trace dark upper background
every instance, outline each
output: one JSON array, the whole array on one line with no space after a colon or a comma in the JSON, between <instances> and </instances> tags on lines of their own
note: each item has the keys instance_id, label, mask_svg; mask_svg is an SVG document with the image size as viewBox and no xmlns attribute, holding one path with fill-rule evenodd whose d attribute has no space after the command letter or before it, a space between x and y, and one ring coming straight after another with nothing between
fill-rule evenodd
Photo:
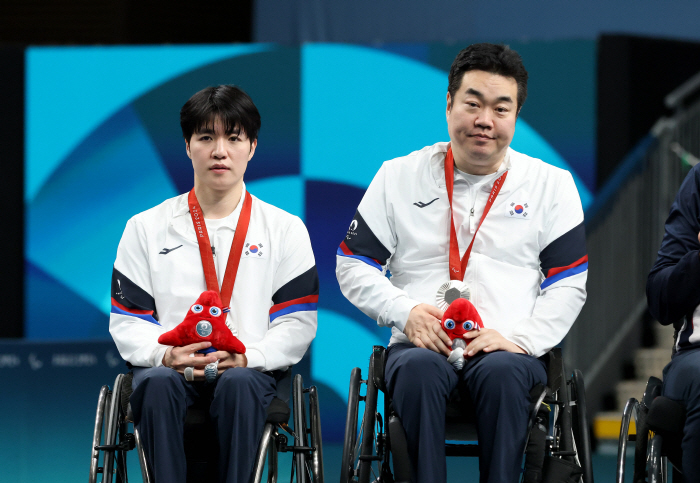
<instances>
[{"instance_id":1,"label":"dark upper background","mask_svg":"<svg viewBox=\"0 0 700 483\"><path fill-rule=\"evenodd\" d=\"M597 186L601 187L627 152L647 133L654 121L664 114L663 97L700 69L700 32L695 21L700 17L700 2L678 0L669 5L653 0L590 0L584 4L551 0L522 1L494 0L486 4L459 0L432 1L429 9L422 0L358 0L351 2L312 0L245 0L202 4L177 0L25 0L21 2L3 1L0 10L0 113L0 144L4 160L6 181L0 193L0 201L13 220L22 220L23 196L23 132L24 48L28 45L163 44L191 44L257 42L296 44L303 42L346 42L361 43L402 42L444 42L458 45L467 39L528 42L533 40L598 39L597 90ZM21 223L10 223L0 238L0 251L5 255L0 286L0 298L5 308L5 322L0 325L0 337L22 337L21 308L23 264Z\"/></svg>"}]
</instances>

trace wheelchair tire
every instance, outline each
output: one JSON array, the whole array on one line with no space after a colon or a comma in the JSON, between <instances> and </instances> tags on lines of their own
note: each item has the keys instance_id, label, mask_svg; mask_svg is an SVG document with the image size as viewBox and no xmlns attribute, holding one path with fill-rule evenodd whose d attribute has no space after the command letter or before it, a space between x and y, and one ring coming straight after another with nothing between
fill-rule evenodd
<instances>
[{"instance_id":1,"label":"wheelchair tire","mask_svg":"<svg viewBox=\"0 0 700 483\"><path fill-rule=\"evenodd\" d=\"M105 410L111 400L111 393L106 385L101 388L98 399L94 430L91 451L91 457L89 479L89 483L97 483L97 478L99 465L100 451L95 449L95 447L100 445L102 439Z\"/></svg>"},{"instance_id":2,"label":"wheelchair tire","mask_svg":"<svg viewBox=\"0 0 700 483\"><path fill-rule=\"evenodd\" d=\"M128 482L127 471L126 452L134 447L133 435L128 433L128 424L122 405L121 395L124 388L124 374L119 374L115 380L112 391L105 385L101 390L98 402L98 414L96 418L96 425L93 437L93 457L91 461L90 483L97 482L99 473L102 473L101 483L112 483L116 475L116 483ZM99 455L102 451L102 467L99 467Z\"/></svg>"},{"instance_id":3,"label":"wheelchair tire","mask_svg":"<svg viewBox=\"0 0 700 483\"><path fill-rule=\"evenodd\" d=\"M358 478L360 483L368 483L370 480L372 465L375 455L375 426L377 407L378 390L374 380L374 373L373 354L370 359L370 363L368 371L367 386L363 416L360 431L360 436L361 440L358 457Z\"/></svg>"},{"instance_id":4,"label":"wheelchair tire","mask_svg":"<svg viewBox=\"0 0 700 483\"><path fill-rule=\"evenodd\" d=\"M362 381L360 369L355 367L351 374L350 390L348 401L348 411L346 421L345 435L341 475L341 483L350 482L369 483L372 472L372 463L379 460L375 453L375 428L378 390L373 378L373 365L371 359L367 381ZM360 401L364 401L363 419L358 424L359 408ZM368 385L365 397L360 396L360 388L363 383Z\"/></svg>"},{"instance_id":5,"label":"wheelchair tire","mask_svg":"<svg viewBox=\"0 0 700 483\"><path fill-rule=\"evenodd\" d=\"M311 472L314 483L323 483L324 479L323 460L322 437L319 402L318 393L315 386L311 386L308 391L309 393L309 407L310 429L310 444L314 449L311 455L310 462Z\"/></svg>"},{"instance_id":6,"label":"wheelchair tire","mask_svg":"<svg viewBox=\"0 0 700 483\"><path fill-rule=\"evenodd\" d=\"M351 371L346 419L341 468L340 483L348 483L354 480L355 445L357 439L358 417L359 404L360 398L359 394L361 381L361 373L360 369L356 367Z\"/></svg>"},{"instance_id":7,"label":"wheelchair tire","mask_svg":"<svg viewBox=\"0 0 700 483\"><path fill-rule=\"evenodd\" d=\"M116 377L113 388L111 400L108 409L105 430L105 445L116 445L118 437L121 433L120 422L123 418L121 408L121 401L122 385L124 374L120 374ZM111 483L113 480L115 461L121 465L121 456L119 451L111 450L104 450L103 483Z\"/></svg>"},{"instance_id":8,"label":"wheelchair tire","mask_svg":"<svg viewBox=\"0 0 700 483\"><path fill-rule=\"evenodd\" d=\"M576 403L572 407L572 426L577 453L580 464L583 471L583 483L593 483L592 455L587 408L585 397L585 388L582 373L577 369L573 371L571 382L571 400Z\"/></svg>"},{"instance_id":9,"label":"wheelchair tire","mask_svg":"<svg viewBox=\"0 0 700 483\"><path fill-rule=\"evenodd\" d=\"M293 380L293 415L295 442L294 446L309 446L308 429L306 425L306 415L304 394L303 387L303 377L298 373ZM307 472L307 457L304 451L297 451L294 456L295 460L297 476L297 483L309 483L309 478Z\"/></svg>"}]
</instances>

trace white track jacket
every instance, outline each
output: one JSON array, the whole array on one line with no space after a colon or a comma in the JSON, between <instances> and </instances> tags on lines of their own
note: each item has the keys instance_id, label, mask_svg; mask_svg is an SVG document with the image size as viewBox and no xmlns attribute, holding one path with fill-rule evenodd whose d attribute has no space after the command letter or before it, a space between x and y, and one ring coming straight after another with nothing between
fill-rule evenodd
<instances>
[{"instance_id":1,"label":"white track jacket","mask_svg":"<svg viewBox=\"0 0 700 483\"><path fill-rule=\"evenodd\" d=\"M562 340L579 314L586 298L587 256L581 203L571 173L510 149L498 172L509 171L505 183L477 234L464 279L471 292L471 299L481 316L486 327L494 329L535 357L543 355ZM409 342L403 332L410 310L421 302L436 306L436 293L441 284L449 280L449 256L450 210L445 183L444 162L449 143L440 143L384 163L366 191L344 240L338 248L336 274L343 294L356 306L380 325L392 327L391 343ZM461 257L466 252L496 176L479 188L461 187L455 182L455 222ZM468 213L458 225L458 211ZM469 207L474 207L474 217L468 217Z\"/></svg>"},{"instance_id":2,"label":"white track jacket","mask_svg":"<svg viewBox=\"0 0 700 483\"><path fill-rule=\"evenodd\" d=\"M245 344L249 367L263 371L283 369L296 363L301 359L315 336L317 325L318 277L308 232L300 219L260 200L253 195L251 218L233 292L227 323L234 334ZM198 245L188 207L187 192L129 219L118 248L112 279L112 309L110 319L110 331L123 358L133 365L147 367L160 366L167 347L157 343L158 337L179 324L206 286ZM232 241L245 194L245 187L241 200L232 214L213 232L209 230L210 241L214 247L217 276L221 285Z\"/></svg>"}]
</instances>

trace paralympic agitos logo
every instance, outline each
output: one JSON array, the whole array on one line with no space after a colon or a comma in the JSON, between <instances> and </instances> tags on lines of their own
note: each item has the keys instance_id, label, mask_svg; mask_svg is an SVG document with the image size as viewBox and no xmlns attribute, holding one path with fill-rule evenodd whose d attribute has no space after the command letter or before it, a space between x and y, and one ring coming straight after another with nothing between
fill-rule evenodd
<instances>
[{"instance_id":1,"label":"paralympic agitos logo","mask_svg":"<svg viewBox=\"0 0 700 483\"><path fill-rule=\"evenodd\" d=\"M346 237L349 240L351 236L357 236L357 232L356 232L358 225L358 221L355 219L353 219L348 229Z\"/></svg>"}]
</instances>

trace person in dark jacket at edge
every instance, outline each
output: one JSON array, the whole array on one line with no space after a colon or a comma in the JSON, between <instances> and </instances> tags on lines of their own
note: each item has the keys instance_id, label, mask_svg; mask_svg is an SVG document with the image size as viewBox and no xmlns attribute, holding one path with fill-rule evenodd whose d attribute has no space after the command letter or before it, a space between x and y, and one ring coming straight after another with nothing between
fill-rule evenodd
<instances>
[{"instance_id":1,"label":"person in dark jacket at edge","mask_svg":"<svg viewBox=\"0 0 700 483\"><path fill-rule=\"evenodd\" d=\"M649 311L662 325L674 324L675 330L672 360L663 370L663 395L682 404L686 409L687 416L681 445L683 454L682 469L685 482L696 481L700 472L700 387L700 165L696 165L687 175L678 192L665 225L665 232L656 261L648 277L646 289Z\"/></svg>"}]
</instances>

